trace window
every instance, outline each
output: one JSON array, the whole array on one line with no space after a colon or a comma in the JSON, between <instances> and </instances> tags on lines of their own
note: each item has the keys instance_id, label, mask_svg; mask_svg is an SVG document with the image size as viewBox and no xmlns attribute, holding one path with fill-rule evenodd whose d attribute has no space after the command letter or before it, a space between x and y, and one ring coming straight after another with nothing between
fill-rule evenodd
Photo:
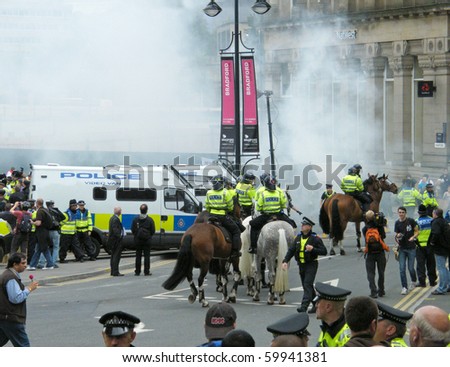
<instances>
[{"instance_id":1,"label":"window","mask_svg":"<svg viewBox=\"0 0 450 367\"><path fill-rule=\"evenodd\" d=\"M106 187L95 187L93 190L93 199L98 201L102 201L106 200L107 196L107 191Z\"/></svg>"},{"instance_id":2,"label":"window","mask_svg":"<svg viewBox=\"0 0 450 367\"><path fill-rule=\"evenodd\" d=\"M152 201L156 201L157 197L157 193L156 189L150 188L145 189L133 188L120 188L116 190L116 197L117 201L140 201L145 202Z\"/></svg>"},{"instance_id":3,"label":"window","mask_svg":"<svg viewBox=\"0 0 450 367\"><path fill-rule=\"evenodd\" d=\"M164 204L165 208L172 210L184 211L182 212L194 214L199 212L199 209L195 202L189 194L185 191L180 189L172 188L164 188Z\"/></svg>"}]
</instances>

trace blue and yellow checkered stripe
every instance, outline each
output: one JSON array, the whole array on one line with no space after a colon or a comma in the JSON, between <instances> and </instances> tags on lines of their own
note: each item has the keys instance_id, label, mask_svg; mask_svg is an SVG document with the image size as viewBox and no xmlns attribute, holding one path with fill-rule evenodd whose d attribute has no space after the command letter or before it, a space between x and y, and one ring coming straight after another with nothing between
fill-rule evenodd
<instances>
[{"instance_id":1,"label":"blue and yellow checkered stripe","mask_svg":"<svg viewBox=\"0 0 450 367\"><path fill-rule=\"evenodd\" d=\"M194 222L197 216L193 215L170 215L166 216L168 221L161 221L161 215L148 215L153 219L155 224L155 229L158 233L162 228L167 232L183 232L187 230ZM103 231L107 232L109 228L109 221L111 217L111 213L92 213L93 225L97 228ZM126 230L131 230L132 220L139 214L124 214L121 216L122 224Z\"/></svg>"}]
</instances>

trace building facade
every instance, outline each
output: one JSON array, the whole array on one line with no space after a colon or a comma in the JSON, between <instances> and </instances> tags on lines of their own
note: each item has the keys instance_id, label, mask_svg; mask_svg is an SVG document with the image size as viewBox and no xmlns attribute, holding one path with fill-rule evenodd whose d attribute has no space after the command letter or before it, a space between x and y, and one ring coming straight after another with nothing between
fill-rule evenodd
<instances>
[{"instance_id":1,"label":"building facade","mask_svg":"<svg viewBox=\"0 0 450 367\"><path fill-rule=\"evenodd\" d=\"M448 167L450 156L448 126L450 119L450 55L449 20L450 2L434 0L280 0L271 2L272 8L267 17L251 24L263 47L264 55L262 76L265 89L273 90L274 98L289 106L289 100L301 100L302 109L291 117L298 125L317 126L325 132L321 137L329 152L339 159L347 159L350 155L355 162L359 160L386 167L402 176L407 173L432 172L437 174Z\"/></svg>"}]
</instances>

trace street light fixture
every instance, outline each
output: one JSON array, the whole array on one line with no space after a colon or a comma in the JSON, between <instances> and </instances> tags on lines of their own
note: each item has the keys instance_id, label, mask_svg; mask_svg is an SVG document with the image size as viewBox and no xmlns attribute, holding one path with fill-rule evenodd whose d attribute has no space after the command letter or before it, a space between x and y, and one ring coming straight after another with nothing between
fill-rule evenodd
<instances>
[{"instance_id":1,"label":"street light fixture","mask_svg":"<svg viewBox=\"0 0 450 367\"><path fill-rule=\"evenodd\" d=\"M270 106L270 98L273 94L273 92L269 90L264 90L266 91L258 91L258 98L264 95L266 97L267 115L268 120L269 140L270 164L270 169L272 177L276 177L276 168L274 154L273 138L272 127L271 113Z\"/></svg>"},{"instance_id":2,"label":"street light fixture","mask_svg":"<svg viewBox=\"0 0 450 367\"><path fill-rule=\"evenodd\" d=\"M234 0L234 55L234 67L235 71L234 76L234 95L235 99L234 103L235 111L235 174L239 176L241 163L240 135L240 53L239 49L240 45L239 16L239 0ZM222 10L220 6L213 0L211 0L209 4L203 9L204 13L208 16L213 17L217 16ZM264 0L256 0L255 4L251 7L253 11L258 14L265 14L270 10L271 6Z\"/></svg>"}]
</instances>

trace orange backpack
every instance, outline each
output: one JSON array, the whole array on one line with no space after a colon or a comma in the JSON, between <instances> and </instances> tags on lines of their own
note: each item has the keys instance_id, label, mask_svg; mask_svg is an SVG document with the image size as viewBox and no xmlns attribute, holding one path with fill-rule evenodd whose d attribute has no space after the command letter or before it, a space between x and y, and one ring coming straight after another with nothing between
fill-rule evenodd
<instances>
[{"instance_id":1,"label":"orange backpack","mask_svg":"<svg viewBox=\"0 0 450 367\"><path fill-rule=\"evenodd\" d=\"M389 247L386 245L381 237L377 228L368 228L366 232L365 240L366 244L364 252L367 253L380 253L384 250L389 251Z\"/></svg>"}]
</instances>

